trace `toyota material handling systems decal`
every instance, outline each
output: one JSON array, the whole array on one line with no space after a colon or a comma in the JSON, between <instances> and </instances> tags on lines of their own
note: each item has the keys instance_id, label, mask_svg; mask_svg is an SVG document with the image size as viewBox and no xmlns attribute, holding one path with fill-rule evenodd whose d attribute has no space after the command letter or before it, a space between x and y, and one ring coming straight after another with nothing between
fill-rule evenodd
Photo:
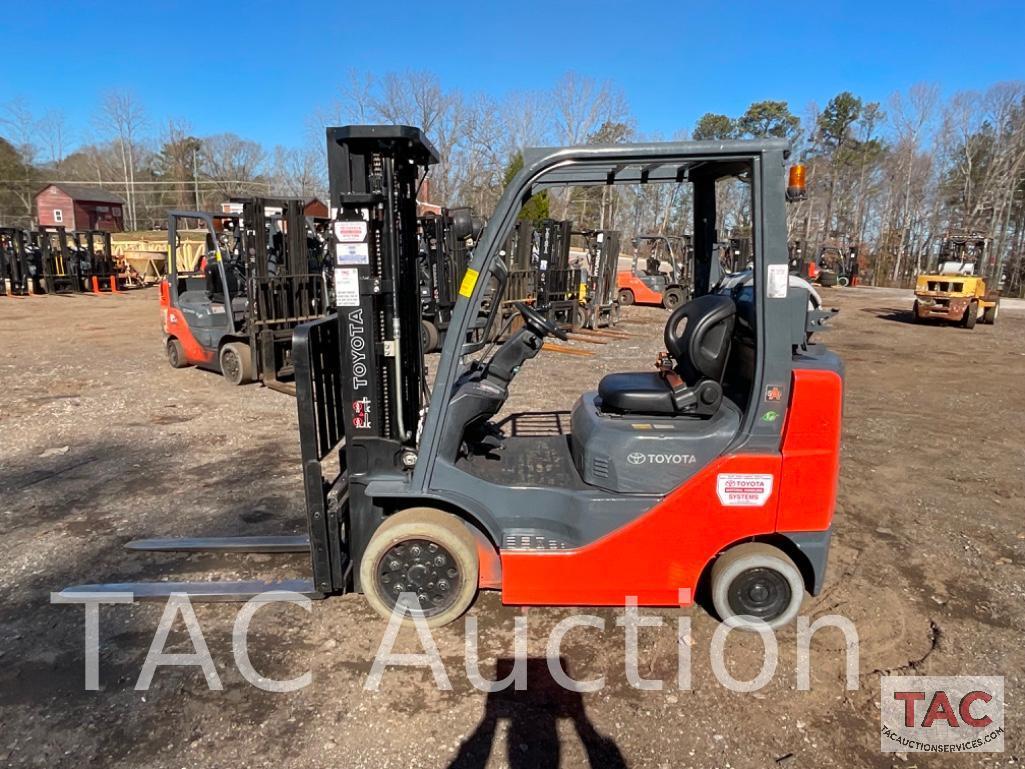
<instances>
[{"instance_id":1,"label":"toyota material handling systems decal","mask_svg":"<svg viewBox=\"0 0 1025 769\"><path fill-rule=\"evenodd\" d=\"M729 474L724 474L717 475L717 495L721 504L725 506L752 506L757 507L764 506L772 492L773 478L772 474L745 474L741 473Z\"/></svg>"}]
</instances>

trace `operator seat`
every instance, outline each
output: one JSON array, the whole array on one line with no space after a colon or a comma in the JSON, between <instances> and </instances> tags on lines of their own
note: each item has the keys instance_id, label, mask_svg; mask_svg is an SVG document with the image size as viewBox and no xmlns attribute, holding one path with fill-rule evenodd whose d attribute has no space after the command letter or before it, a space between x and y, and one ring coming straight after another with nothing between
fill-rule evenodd
<instances>
[{"instance_id":1,"label":"operator seat","mask_svg":"<svg viewBox=\"0 0 1025 769\"><path fill-rule=\"evenodd\" d=\"M665 362L659 371L609 374L600 381L598 389L601 411L608 413L669 416L684 415L710 417L716 414L723 400L722 378L730 352L737 307L731 297L709 293L687 302L671 314L664 332L666 348L676 364L671 369Z\"/></svg>"}]
</instances>

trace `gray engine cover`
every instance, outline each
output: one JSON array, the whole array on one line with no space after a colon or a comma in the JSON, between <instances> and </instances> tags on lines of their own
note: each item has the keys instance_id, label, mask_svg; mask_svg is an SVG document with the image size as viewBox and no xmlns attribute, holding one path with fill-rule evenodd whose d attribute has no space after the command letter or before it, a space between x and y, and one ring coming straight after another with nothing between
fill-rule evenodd
<instances>
[{"instance_id":1,"label":"gray engine cover","mask_svg":"<svg viewBox=\"0 0 1025 769\"><path fill-rule=\"evenodd\" d=\"M582 394L573 408L571 423L571 443L574 462L585 483L614 492L635 493L667 493L678 486L723 452L739 430L742 415L734 403L724 398L717 414L711 418L614 415L602 413L599 408L600 400L596 391Z\"/></svg>"}]
</instances>

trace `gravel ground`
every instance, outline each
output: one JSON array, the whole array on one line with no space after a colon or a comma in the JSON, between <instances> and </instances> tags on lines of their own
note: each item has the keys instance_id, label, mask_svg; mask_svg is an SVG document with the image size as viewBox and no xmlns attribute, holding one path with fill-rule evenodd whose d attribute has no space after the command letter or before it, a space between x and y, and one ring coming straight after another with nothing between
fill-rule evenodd
<instances>
[{"instance_id":1,"label":"gravel ground","mask_svg":"<svg viewBox=\"0 0 1025 769\"><path fill-rule=\"evenodd\" d=\"M716 682L708 648L717 623L701 609L644 611L665 624L641 631L641 675L667 682L660 692L630 687L624 668L624 630L614 624L621 610L596 610L606 629L575 629L562 644L565 665L578 679L605 677L598 692L574 695L554 684L543 660L548 633L571 609L505 607L495 594L483 594L469 615L479 623L481 670L486 678L508 669L516 617L529 620L528 691L485 694L474 689L464 668L462 623L434 632L452 689L439 692L428 669L389 669L376 692L364 688L385 627L358 596L329 599L312 607L266 606L253 619L249 648L255 668L272 679L312 672L312 685L293 693L266 693L243 680L231 653L232 605L197 605L195 611L224 689L211 692L198 668L159 669L148 692L134 689L163 608L159 605L111 606L101 610L100 692L84 691L83 610L49 604L49 591L82 581L304 575L302 557L137 555L120 547L131 537L183 534L270 534L302 531L303 509L294 399L258 386L233 389L212 373L170 370L163 358L155 293L0 300L0 530L7 554L0 566L0 759L7 766L98 767L657 767L1003 766L1020 762L1025 580L1024 311L1008 302L995 326L974 329L910 324L908 293L851 288L826 294L842 310L827 341L847 362L847 391L841 488L827 588L802 608L809 618L838 613L855 622L861 647L857 690L845 689L841 636L832 630L815 636L811 691L796 691L794 629L779 633L780 662L772 682L756 693L732 693ZM1005 675L1008 694L1006 752L961 757L879 753L879 675L885 673ZM515 384L509 410L569 409L579 392L610 371L646 368L660 347L664 310L633 307L623 313L631 338L572 346L597 353L591 358L546 353L527 365ZM758 637L732 635L727 646L728 669L740 678L755 675L763 659ZM681 615L692 622L684 640L692 658L692 689L677 687L677 622ZM185 653L193 648L179 618L167 648ZM419 651L416 634L403 631L395 649Z\"/></svg>"}]
</instances>

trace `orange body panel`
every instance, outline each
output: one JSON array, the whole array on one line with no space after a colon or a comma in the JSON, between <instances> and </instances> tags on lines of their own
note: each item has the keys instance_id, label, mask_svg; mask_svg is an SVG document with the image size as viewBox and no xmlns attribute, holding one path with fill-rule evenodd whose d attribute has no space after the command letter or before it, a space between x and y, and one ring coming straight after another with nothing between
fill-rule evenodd
<instances>
[{"instance_id":1,"label":"orange body panel","mask_svg":"<svg viewBox=\"0 0 1025 769\"><path fill-rule=\"evenodd\" d=\"M162 279L159 285L161 318L164 332L167 336L176 338L181 342L187 363L194 365L205 365L212 364L217 356L217 350L207 349L196 340L179 308L172 306L167 279Z\"/></svg>"},{"instance_id":2,"label":"orange body panel","mask_svg":"<svg viewBox=\"0 0 1025 769\"><path fill-rule=\"evenodd\" d=\"M639 518L592 543L574 550L541 552L506 551L501 554L503 602L511 604L560 605L623 605L628 597L635 597L640 605L679 605L681 588L693 596L703 570L718 553L735 542L780 531L819 531L829 527L836 498L842 390L841 377L830 371L795 371L780 454L761 455L745 454L726 455L715 460ZM763 474L773 477L772 490L762 504L738 506L722 504L717 488L719 474Z\"/></svg>"},{"instance_id":3,"label":"orange body panel","mask_svg":"<svg viewBox=\"0 0 1025 769\"><path fill-rule=\"evenodd\" d=\"M621 271L617 273L617 289L629 289L633 292L636 303L661 305L663 300L662 294L651 289L631 271Z\"/></svg>"},{"instance_id":4,"label":"orange body panel","mask_svg":"<svg viewBox=\"0 0 1025 769\"><path fill-rule=\"evenodd\" d=\"M822 531L829 528L837 499L843 399L843 381L836 372L824 370L795 370L792 379L791 402L783 432L783 464L780 482L780 504L776 527L778 531Z\"/></svg>"}]
</instances>

